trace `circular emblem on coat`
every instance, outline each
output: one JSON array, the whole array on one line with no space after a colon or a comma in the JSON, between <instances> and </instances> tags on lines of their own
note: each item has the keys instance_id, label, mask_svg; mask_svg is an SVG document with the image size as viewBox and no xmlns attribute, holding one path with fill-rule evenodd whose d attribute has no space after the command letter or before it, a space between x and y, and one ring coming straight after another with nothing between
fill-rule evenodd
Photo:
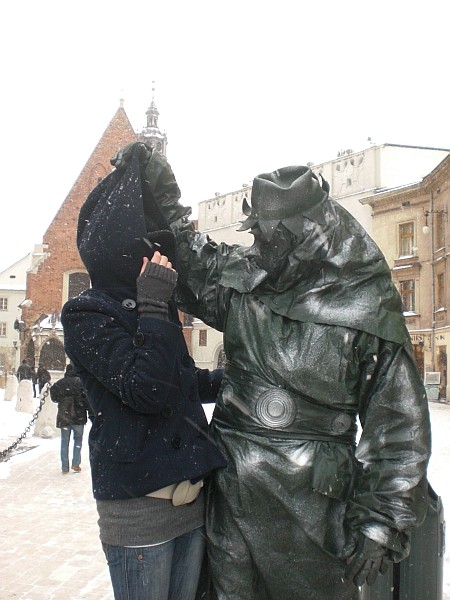
<instances>
[{"instance_id":1,"label":"circular emblem on coat","mask_svg":"<svg viewBox=\"0 0 450 600\"><path fill-rule=\"evenodd\" d=\"M296 414L296 408L294 402L289 393L281 389L273 389L262 393L256 403L255 411L258 419L263 425L272 428L286 428L294 421Z\"/></svg>"},{"instance_id":2,"label":"circular emblem on coat","mask_svg":"<svg viewBox=\"0 0 450 600\"><path fill-rule=\"evenodd\" d=\"M353 422L352 417L348 414L344 413L340 413L332 420L331 427L332 431L337 434L341 434L347 432L350 428Z\"/></svg>"}]
</instances>

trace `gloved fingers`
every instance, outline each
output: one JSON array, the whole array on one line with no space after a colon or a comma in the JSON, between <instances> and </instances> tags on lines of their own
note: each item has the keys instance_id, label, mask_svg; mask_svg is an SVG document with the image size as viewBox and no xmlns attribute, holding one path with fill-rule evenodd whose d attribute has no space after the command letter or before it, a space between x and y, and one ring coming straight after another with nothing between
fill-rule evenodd
<instances>
[{"instance_id":1,"label":"gloved fingers","mask_svg":"<svg viewBox=\"0 0 450 600\"><path fill-rule=\"evenodd\" d=\"M378 572L385 573L388 567L388 561L385 555L385 549L375 541L360 534L355 550L347 561L347 566L345 570L345 577L353 581L355 585L359 587L367 583L371 586L377 577Z\"/></svg>"},{"instance_id":2,"label":"gloved fingers","mask_svg":"<svg viewBox=\"0 0 450 600\"><path fill-rule=\"evenodd\" d=\"M372 560L365 560L358 570L358 571L354 572L354 576L351 578L357 587L361 587L366 581L371 569L372 564Z\"/></svg>"},{"instance_id":3,"label":"gloved fingers","mask_svg":"<svg viewBox=\"0 0 450 600\"><path fill-rule=\"evenodd\" d=\"M366 562L366 559L360 555L355 555L347 561L348 563L345 570L345 577L350 580L355 580L358 576L360 572L363 568Z\"/></svg>"},{"instance_id":4,"label":"gloved fingers","mask_svg":"<svg viewBox=\"0 0 450 600\"><path fill-rule=\"evenodd\" d=\"M380 558L379 560L373 561L369 569L366 579L366 581L369 586L373 584L375 581L377 576L381 569L382 559Z\"/></svg>"},{"instance_id":5,"label":"gloved fingers","mask_svg":"<svg viewBox=\"0 0 450 600\"><path fill-rule=\"evenodd\" d=\"M390 559L389 561L388 557L384 556L382 559L381 564L379 570L381 574L385 574L387 571L389 567Z\"/></svg>"},{"instance_id":6,"label":"gloved fingers","mask_svg":"<svg viewBox=\"0 0 450 600\"><path fill-rule=\"evenodd\" d=\"M346 568L346 577L352 580L357 587L360 587L366 583L370 586L375 582L378 573L385 574L389 565L389 560L385 557L374 560L369 559L363 560L357 560Z\"/></svg>"}]
</instances>

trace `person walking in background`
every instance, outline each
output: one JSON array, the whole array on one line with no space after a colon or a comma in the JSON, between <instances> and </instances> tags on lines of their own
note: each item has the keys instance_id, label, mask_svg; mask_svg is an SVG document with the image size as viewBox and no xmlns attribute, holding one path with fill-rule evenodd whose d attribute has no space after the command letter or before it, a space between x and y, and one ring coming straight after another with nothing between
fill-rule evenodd
<instances>
[{"instance_id":1,"label":"person walking in background","mask_svg":"<svg viewBox=\"0 0 450 600\"><path fill-rule=\"evenodd\" d=\"M41 365L39 365L37 372L37 378L39 390L40 394L46 383L50 383L51 379L51 376L48 370Z\"/></svg>"},{"instance_id":2,"label":"person walking in background","mask_svg":"<svg viewBox=\"0 0 450 600\"><path fill-rule=\"evenodd\" d=\"M37 375L34 365L31 369L31 378L33 390L33 397L37 398L36 397L37 395L36 393L37 379Z\"/></svg>"},{"instance_id":3,"label":"person walking in background","mask_svg":"<svg viewBox=\"0 0 450 600\"><path fill-rule=\"evenodd\" d=\"M73 433L73 449L71 467L76 472L80 472L81 455L84 427L87 421L87 417L89 410L89 404L80 379L76 375L72 364L67 364L64 377L52 385L50 389L50 394L52 401L58 404L58 411L57 415L56 426L61 429L61 466L63 475L69 473L69 448L71 436Z\"/></svg>"},{"instance_id":4,"label":"person walking in background","mask_svg":"<svg viewBox=\"0 0 450 600\"><path fill-rule=\"evenodd\" d=\"M17 371L17 378L19 382L23 380L31 380L32 378L32 373L31 368L28 364L26 359L24 359L19 367Z\"/></svg>"}]
</instances>

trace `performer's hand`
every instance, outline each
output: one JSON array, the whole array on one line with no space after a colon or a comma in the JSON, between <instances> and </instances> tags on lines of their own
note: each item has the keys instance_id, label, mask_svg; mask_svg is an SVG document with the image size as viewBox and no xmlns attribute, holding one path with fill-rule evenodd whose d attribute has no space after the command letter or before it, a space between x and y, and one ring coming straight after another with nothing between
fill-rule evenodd
<instances>
[{"instance_id":1,"label":"performer's hand","mask_svg":"<svg viewBox=\"0 0 450 600\"><path fill-rule=\"evenodd\" d=\"M365 582L369 585L373 584L379 572L383 574L388 570L389 561L386 555L387 549L369 538L360 533L356 546L353 553L347 561L347 566L345 572L345 577L352 580L356 586L361 587Z\"/></svg>"}]
</instances>

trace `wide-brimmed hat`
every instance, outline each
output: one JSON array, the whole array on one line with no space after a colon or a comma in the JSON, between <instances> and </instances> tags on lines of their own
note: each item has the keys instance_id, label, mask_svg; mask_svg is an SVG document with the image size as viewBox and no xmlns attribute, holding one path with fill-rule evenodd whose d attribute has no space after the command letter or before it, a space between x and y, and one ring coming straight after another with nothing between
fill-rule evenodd
<instances>
[{"instance_id":1,"label":"wide-brimmed hat","mask_svg":"<svg viewBox=\"0 0 450 600\"><path fill-rule=\"evenodd\" d=\"M288 166L269 173L259 174L253 181L251 198L252 206L244 199L242 209L247 218L242 224L238 231L244 231L254 227L257 223L266 239L270 240L276 228L280 222L295 235L300 235L303 228L303 214L322 201L329 193L329 184L324 180L320 182L318 177L306 166Z\"/></svg>"}]
</instances>

